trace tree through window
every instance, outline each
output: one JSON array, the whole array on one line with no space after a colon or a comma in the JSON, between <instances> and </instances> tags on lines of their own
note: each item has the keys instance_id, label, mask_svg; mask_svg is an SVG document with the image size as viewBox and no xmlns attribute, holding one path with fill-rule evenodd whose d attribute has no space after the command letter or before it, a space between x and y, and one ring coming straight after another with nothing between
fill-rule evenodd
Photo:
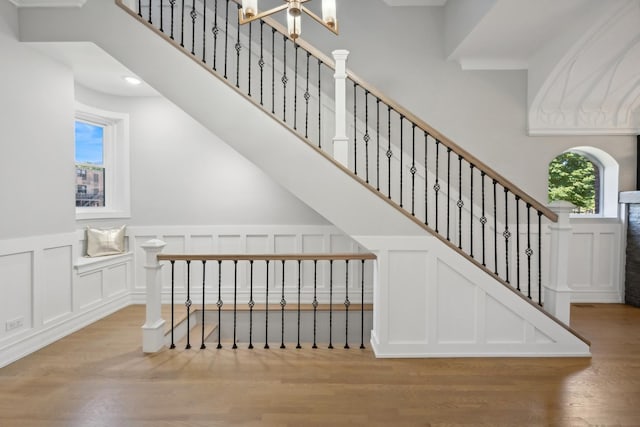
<instances>
[{"instance_id":1,"label":"tree through window","mask_svg":"<svg viewBox=\"0 0 640 427\"><path fill-rule=\"evenodd\" d=\"M590 214L600 214L600 167L587 157L579 153L573 152L566 152L556 157L549 165L548 197L550 201L562 200L570 202L577 206L573 213Z\"/></svg>"}]
</instances>

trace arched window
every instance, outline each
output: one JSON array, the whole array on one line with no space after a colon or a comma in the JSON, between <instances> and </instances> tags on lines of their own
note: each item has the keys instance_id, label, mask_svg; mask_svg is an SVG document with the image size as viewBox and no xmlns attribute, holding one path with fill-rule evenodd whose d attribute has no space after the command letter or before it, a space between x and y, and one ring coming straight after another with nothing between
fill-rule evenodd
<instances>
[{"instance_id":1,"label":"arched window","mask_svg":"<svg viewBox=\"0 0 640 427\"><path fill-rule=\"evenodd\" d=\"M554 158L549 165L548 188L549 201L562 200L572 202L576 207L574 213L610 217L617 217L618 171L618 164L610 155L599 149L591 147L575 147Z\"/></svg>"}]
</instances>

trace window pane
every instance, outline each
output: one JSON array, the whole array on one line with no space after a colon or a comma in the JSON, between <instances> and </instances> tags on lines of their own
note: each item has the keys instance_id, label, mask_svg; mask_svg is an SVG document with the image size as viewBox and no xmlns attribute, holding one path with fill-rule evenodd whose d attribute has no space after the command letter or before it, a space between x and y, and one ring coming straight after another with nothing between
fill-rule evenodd
<instances>
[{"instance_id":1,"label":"window pane","mask_svg":"<svg viewBox=\"0 0 640 427\"><path fill-rule=\"evenodd\" d=\"M549 201L559 200L568 201L576 205L573 213L597 214L600 210L600 170L590 159L578 153L570 152L566 152L556 157L549 165L549 180L548 191Z\"/></svg>"},{"instance_id":2,"label":"window pane","mask_svg":"<svg viewBox=\"0 0 640 427\"><path fill-rule=\"evenodd\" d=\"M105 198L104 183L105 171L104 167L84 165L76 165L76 207L105 207Z\"/></svg>"},{"instance_id":3,"label":"window pane","mask_svg":"<svg viewBox=\"0 0 640 427\"><path fill-rule=\"evenodd\" d=\"M102 126L101 126L79 121L75 121L75 162L77 163L103 165L103 138L104 130Z\"/></svg>"}]
</instances>

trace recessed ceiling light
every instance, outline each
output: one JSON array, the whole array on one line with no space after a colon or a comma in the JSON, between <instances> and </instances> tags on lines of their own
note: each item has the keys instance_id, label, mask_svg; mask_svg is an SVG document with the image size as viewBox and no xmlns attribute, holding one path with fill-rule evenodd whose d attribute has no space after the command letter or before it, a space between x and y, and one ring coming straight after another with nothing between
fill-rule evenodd
<instances>
[{"instance_id":1,"label":"recessed ceiling light","mask_svg":"<svg viewBox=\"0 0 640 427\"><path fill-rule=\"evenodd\" d=\"M129 76L122 77L128 84L136 86L137 85L141 84L141 80L135 77Z\"/></svg>"}]
</instances>

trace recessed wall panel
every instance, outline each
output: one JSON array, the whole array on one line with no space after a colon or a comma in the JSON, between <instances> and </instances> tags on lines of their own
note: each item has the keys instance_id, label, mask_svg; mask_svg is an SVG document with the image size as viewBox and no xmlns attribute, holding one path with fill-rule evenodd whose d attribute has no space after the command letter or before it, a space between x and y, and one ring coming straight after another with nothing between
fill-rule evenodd
<instances>
[{"instance_id":1,"label":"recessed wall panel","mask_svg":"<svg viewBox=\"0 0 640 427\"><path fill-rule=\"evenodd\" d=\"M461 275L452 267L439 260L437 268L437 335L438 343L445 344L473 343L477 340L476 329L477 303L476 286Z\"/></svg>"},{"instance_id":2,"label":"recessed wall panel","mask_svg":"<svg viewBox=\"0 0 640 427\"><path fill-rule=\"evenodd\" d=\"M46 324L54 320L72 312L72 280L71 276L72 260L72 246L65 246L63 247L45 249L42 254L42 258L43 298L43 322Z\"/></svg>"},{"instance_id":3,"label":"recessed wall panel","mask_svg":"<svg viewBox=\"0 0 640 427\"><path fill-rule=\"evenodd\" d=\"M388 254L388 265L389 307L391 315L388 320L389 344L414 343L427 343L428 339L427 332L428 323L427 302L426 298L428 281L427 270L427 252L419 251L393 251ZM416 268L416 266L424 266L424 268Z\"/></svg>"},{"instance_id":4,"label":"recessed wall panel","mask_svg":"<svg viewBox=\"0 0 640 427\"><path fill-rule=\"evenodd\" d=\"M33 256L32 252L25 252L1 256L0 257L0 337L16 333L32 327L32 313L33 279L32 273L33 263ZM6 332L5 322L19 318L23 319L23 326Z\"/></svg>"}]
</instances>

